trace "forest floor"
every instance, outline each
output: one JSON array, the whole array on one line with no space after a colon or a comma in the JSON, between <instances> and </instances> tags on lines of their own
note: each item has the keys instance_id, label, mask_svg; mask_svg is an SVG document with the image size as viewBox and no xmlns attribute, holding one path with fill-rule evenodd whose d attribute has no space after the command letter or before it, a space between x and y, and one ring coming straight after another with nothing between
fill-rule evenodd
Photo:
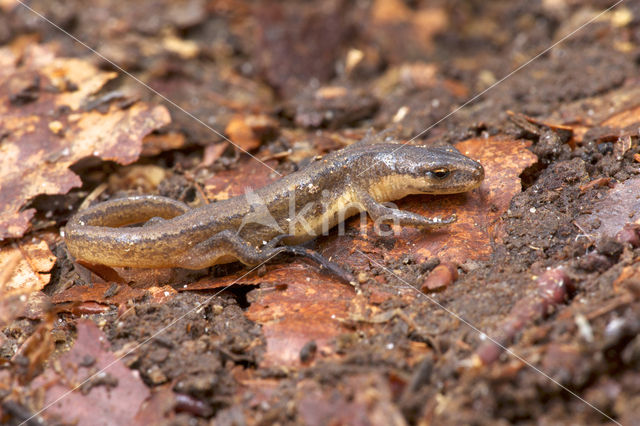
<instances>
[{"instance_id":1,"label":"forest floor","mask_svg":"<svg viewBox=\"0 0 640 426\"><path fill-rule=\"evenodd\" d=\"M640 1L406 1L398 0L293 2L230 0L170 0L112 1L0 0L0 424L177 424L256 425L279 424L640 424ZM202 270L114 268L74 263L61 235L71 214L96 202L136 194L160 194L196 206L222 200L265 185L304 166L309 160L386 130L385 137L416 145L452 144L485 166L484 184L469 193L447 196L412 196L396 202L400 208L431 216L457 214L458 221L435 232L393 226L385 237L356 218L307 245L355 274L360 288L344 284L306 260L282 255L254 270L233 264Z\"/></svg>"}]
</instances>

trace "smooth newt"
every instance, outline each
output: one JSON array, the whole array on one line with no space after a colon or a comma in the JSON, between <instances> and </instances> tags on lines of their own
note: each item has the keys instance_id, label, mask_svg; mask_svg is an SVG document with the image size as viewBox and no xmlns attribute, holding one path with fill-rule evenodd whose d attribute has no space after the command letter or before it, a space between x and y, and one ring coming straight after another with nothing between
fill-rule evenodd
<instances>
[{"instance_id":1,"label":"smooth newt","mask_svg":"<svg viewBox=\"0 0 640 426\"><path fill-rule=\"evenodd\" d=\"M103 202L79 212L67 224L64 236L69 251L76 259L109 266L150 268L169 267L199 269L218 264L239 261L247 265L256 265L282 252L309 255L310 251L296 245L314 238L350 216L363 212L380 223L393 223L424 228L438 227L455 221L455 214L448 218L430 218L411 212L384 206L384 202L399 199L410 194L447 194L465 192L479 186L484 177L484 170L481 164L463 155L453 147L424 147L386 143L367 143L363 141L317 159L304 168L260 189L232 198L192 209L183 203L160 196L135 196ZM315 259L321 262L325 259L315 253ZM126 226L145 222L144 226Z\"/></svg>"}]
</instances>

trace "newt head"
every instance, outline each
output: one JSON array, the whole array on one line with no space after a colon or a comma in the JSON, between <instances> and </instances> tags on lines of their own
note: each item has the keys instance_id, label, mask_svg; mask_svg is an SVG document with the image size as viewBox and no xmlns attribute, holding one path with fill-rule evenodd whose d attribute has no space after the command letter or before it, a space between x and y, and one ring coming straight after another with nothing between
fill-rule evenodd
<instances>
[{"instance_id":1,"label":"newt head","mask_svg":"<svg viewBox=\"0 0 640 426\"><path fill-rule=\"evenodd\" d=\"M480 163L462 154L452 146L446 147L422 148L418 146L416 151L412 153L414 160L414 165L407 170L415 180L412 185L416 190L426 194L449 194L466 192L478 187L484 179L484 168Z\"/></svg>"},{"instance_id":2,"label":"newt head","mask_svg":"<svg viewBox=\"0 0 640 426\"><path fill-rule=\"evenodd\" d=\"M466 192L478 187L484 179L484 168L480 163L464 155L452 146L440 147L425 147L405 145L399 148L390 151L384 150L377 156L377 160L384 164L385 171L381 172L381 185L375 185L370 189L379 196L375 198L389 200L411 194L450 194Z\"/></svg>"}]
</instances>

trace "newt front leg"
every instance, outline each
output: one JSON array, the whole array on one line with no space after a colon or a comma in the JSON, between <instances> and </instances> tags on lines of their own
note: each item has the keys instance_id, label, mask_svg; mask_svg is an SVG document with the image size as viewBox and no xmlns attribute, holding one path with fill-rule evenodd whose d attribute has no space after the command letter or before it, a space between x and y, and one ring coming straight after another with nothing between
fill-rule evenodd
<instances>
[{"instance_id":1,"label":"newt front leg","mask_svg":"<svg viewBox=\"0 0 640 426\"><path fill-rule=\"evenodd\" d=\"M379 223L404 225L422 228L427 228L431 229L450 224L456 221L457 217L453 214L447 218L434 217L432 218L426 217L419 214L404 210L395 209L378 202L370 195L362 190L357 193L358 201L373 221Z\"/></svg>"}]
</instances>

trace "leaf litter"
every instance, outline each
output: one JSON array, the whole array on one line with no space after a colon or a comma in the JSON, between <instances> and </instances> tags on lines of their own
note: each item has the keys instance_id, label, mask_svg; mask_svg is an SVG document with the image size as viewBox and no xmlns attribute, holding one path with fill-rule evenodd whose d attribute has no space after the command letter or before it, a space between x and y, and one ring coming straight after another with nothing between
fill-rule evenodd
<instances>
[{"instance_id":1,"label":"leaf litter","mask_svg":"<svg viewBox=\"0 0 640 426\"><path fill-rule=\"evenodd\" d=\"M0 369L3 386L17 376L28 381L44 368L48 376L77 334L78 351L105 336L112 343L97 353L123 353L195 307L196 311L124 360L124 371L140 374L142 387L154 390L146 410L138 399L122 402L124 421L151 419L230 422L238 420L322 423L336 418L348 423L374 420L381 424L412 422L460 423L529 420L587 422L602 418L520 363L500 355L483 367L470 364L483 339L443 312L431 300L444 305L492 336L503 334L514 349L623 423L631 421L638 389L630 368L637 360L637 231L633 222L638 151L635 66L627 52L635 39L619 36L636 25L619 17L632 10L598 21L598 38L580 38L536 61L531 72L523 70L428 134L428 141L445 139L486 165L487 181L471 194L448 197L408 197L398 206L427 215L458 213L459 222L433 234L405 228L388 238L360 232L357 219L347 222L347 236L329 235L314 242L312 247L359 273L360 294L299 259L279 259L252 273L232 267L187 277L177 272L117 270L118 284L95 274L77 278L55 236L46 240L58 259L53 270L46 261L11 285L44 298L38 309L10 315L15 322L0 335L2 354L17 355L9 368ZM103 47L127 63L149 71L153 82L204 114L284 174L294 171L305 159L358 140L352 137L373 122L379 129L394 121L401 136L412 137L428 122L434 122L530 54L515 35L528 33L534 53L554 40L554 26L530 25L526 19L513 20L511 5L486 5L465 22L466 12L452 13L445 7L411 9L399 1L390 13L381 0L363 15L346 6L313 11L300 6L291 10L217 6L210 25L203 7L187 7L166 22L181 29L153 44L153 22L141 33L129 30L125 41ZM44 189L27 187L15 195L0 172L5 237L17 238L27 232L38 204L27 204L40 193L64 193L81 182L67 167L81 158L60 156L66 147L121 164L133 163L142 152L177 173L143 187L169 193L191 203L192 193L223 198L240 193L245 182L257 187L277 178L227 149L181 116L166 133L144 136L168 123L168 114L148 95L94 103L97 92L116 76L78 59L58 59L47 47L22 38L23 46L1 51L4 113L16 119L0 148L15 147L14 141L48 141L48 156L28 156L32 173L23 180L42 183L39 175L48 176ZM88 25L84 12L66 8L88 40L109 40L104 32L145 26L130 19L146 9L142 5L126 11L99 1L95 8L113 8L114 26ZM539 278L561 266L576 288L559 303L540 303ZM19 384L1 394L0 419L16 418L41 406ZM311 62L304 46L326 29L305 23L315 20L349 25L356 38L340 30L318 44ZM428 279L454 266L457 273L439 281L429 301L409 286L428 288ZM536 13L540 23L573 21L545 2ZM241 34L258 16L262 18L258 44L247 43ZM104 329L104 336L79 337L91 327L76 318L82 311ZM100 200L121 190L134 192L135 179L115 180ZM273 106L274 98L256 76L267 80L280 97L293 102ZM237 52L256 54L256 61L232 64ZM200 98L207 85L229 93L230 103L215 92ZM374 98L344 102L349 93L372 93ZM125 391L108 380L96 386L115 393ZM95 390L73 395L81 408ZM504 47L515 57L497 55L484 46ZM8 270L25 259L8 251ZM315 126L315 122L332 130L290 129L294 125ZM575 19L586 11L577 6L563 10ZM81 409L62 413L70 420L84 418ZM458 26L467 29L451 39L441 35ZM197 146L204 144L207 158L203 166ZM18 363L30 367L28 375L18 375ZM1 247L8 250L26 243L19 240ZM473 49L456 50L473 38ZM269 34L292 25L292 33ZM391 43L384 37L391 29L397 38ZM72 143L77 140L91 147L84 151ZM49 401L61 387L43 393ZM152 52L144 62L135 51ZM508 110L528 118L514 121ZM83 311L64 309L75 302ZM233 21L224 15L233 8ZM40 321L35 328L24 321Z\"/></svg>"}]
</instances>

